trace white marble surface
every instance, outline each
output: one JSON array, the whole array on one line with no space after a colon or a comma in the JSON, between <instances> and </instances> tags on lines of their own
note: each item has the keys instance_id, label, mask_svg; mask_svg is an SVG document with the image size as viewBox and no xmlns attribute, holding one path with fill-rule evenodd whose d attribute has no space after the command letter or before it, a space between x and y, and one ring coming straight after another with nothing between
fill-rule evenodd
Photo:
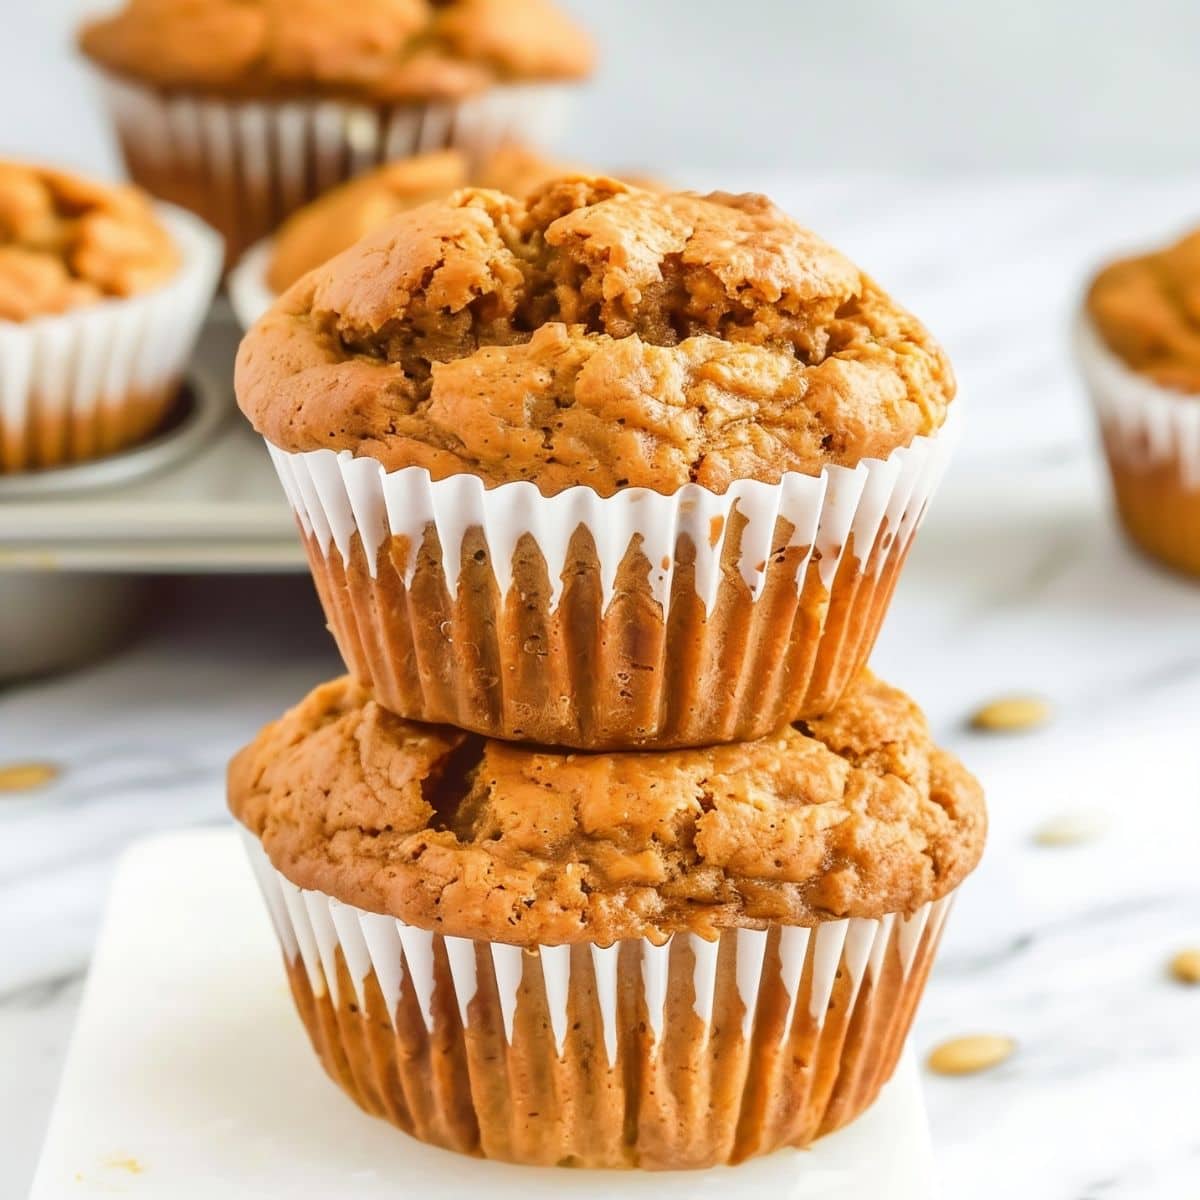
<instances>
[{"instance_id":1,"label":"white marble surface","mask_svg":"<svg viewBox=\"0 0 1200 1200\"><path fill-rule=\"evenodd\" d=\"M948 1199L1151 1200L1192 1194L1200 1177L1200 993L1169 981L1164 965L1172 949L1200 942L1200 890L1195 869L1200 794L1200 589L1142 562L1113 530L1084 404L1070 367L1065 327L1084 267L1104 250L1185 222L1200 205L1197 179L1138 183L1089 180L931 180L776 180L788 204L870 266L946 339L971 408L968 441L917 545L874 660L877 670L921 698L938 733L991 785L993 833L985 863L963 897L917 1025L918 1050L959 1032L1008 1032L1021 1043L1013 1060L987 1075L925 1083ZM65 770L47 790L0 799L0 1196L22 1195L34 1162L113 859L131 838L153 829L223 820L221 775L229 753L336 664L305 579L164 581L147 632L120 654L73 675L0 692L0 760L51 758ZM963 718L979 702L1011 689L1044 691L1059 715L1049 730L1014 739L968 733ZM1064 811L1097 808L1111 814L1110 831L1092 846L1050 851L1030 839L1040 821Z\"/></svg>"}]
</instances>

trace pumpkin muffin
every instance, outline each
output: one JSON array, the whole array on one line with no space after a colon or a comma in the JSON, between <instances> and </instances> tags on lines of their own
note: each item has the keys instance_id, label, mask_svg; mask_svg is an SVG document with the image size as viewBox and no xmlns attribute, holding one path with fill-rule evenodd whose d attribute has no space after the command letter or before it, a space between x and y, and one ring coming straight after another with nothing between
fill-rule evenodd
<instances>
[{"instance_id":1,"label":"pumpkin muffin","mask_svg":"<svg viewBox=\"0 0 1200 1200\"><path fill-rule=\"evenodd\" d=\"M517 747L448 728L412 724L390 713L347 677L319 687L233 759L229 776L229 805L243 827L281 942L296 1004L327 1071L362 1107L420 1138L459 1151L525 1163L669 1169L705 1167L812 1141L850 1121L870 1104L895 1067L955 889L978 862L987 826L980 787L955 759L932 744L923 716L907 696L863 673L833 713L746 744L684 751L604 755Z\"/></svg>"},{"instance_id":2,"label":"pumpkin muffin","mask_svg":"<svg viewBox=\"0 0 1200 1200\"><path fill-rule=\"evenodd\" d=\"M5 402L0 407L0 471L15 471L55 466L103 455L143 439L160 423L174 399L180 373L212 291L213 237L194 222L154 210L145 195L133 187L106 184L43 166L3 160L0 164L0 367L6 379ZM159 364L149 370L158 337L168 337L167 354L158 343ZM159 313L152 330L140 327L151 311Z\"/></svg>"},{"instance_id":3,"label":"pumpkin muffin","mask_svg":"<svg viewBox=\"0 0 1200 1200\"><path fill-rule=\"evenodd\" d=\"M843 256L759 196L655 194L607 178L552 181L522 201L474 188L399 216L294 285L242 342L235 375L239 405L271 446L300 523L325 609L347 664L395 712L496 736L591 748L685 745L759 737L787 720L829 710L866 660L914 531L945 462L954 384L948 362L921 325Z\"/></svg>"},{"instance_id":4,"label":"pumpkin muffin","mask_svg":"<svg viewBox=\"0 0 1200 1200\"><path fill-rule=\"evenodd\" d=\"M303 275L349 247L394 216L432 200L445 200L450 193L469 184L522 196L554 178L569 173L582 173L582 169L546 158L530 148L512 142L487 155L474 169L464 152L448 150L390 162L334 188L292 214L271 237L251 248L229 275L229 292L240 321L248 329L282 293Z\"/></svg>"},{"instance_id":5,"label":"pumpkin muffin","mask_svg":"<svg viewBox=\"0 0 1200 1200\"><path fill-rule=\"evenodd\" d=\"M586 76L594 61L591 40L548 0L288 0L128 0L117 12L85 23L78 40L85 55L100 68L130 173L151 192L195 210L226 234L230 262L295 209L335 184L381 162L456 145L475 155L516 135L543 139L555 130L563 83Z\"/></svg>"},{"instance_id":6,"label":"pumpkin muffin","mask_svg":"<svg viewBox=\"0 0 1200 1200\"><path fill-rule=\"evenodd\" d=\"M1110 263L1094 278L1088 289L1080 341L1081 360L1096 408L1111 473L1118 513L1131 539L1154 558L1187 573L1200 576L1200 234L1197 230L1164 249Z\"/></svg>"}]
</instances>

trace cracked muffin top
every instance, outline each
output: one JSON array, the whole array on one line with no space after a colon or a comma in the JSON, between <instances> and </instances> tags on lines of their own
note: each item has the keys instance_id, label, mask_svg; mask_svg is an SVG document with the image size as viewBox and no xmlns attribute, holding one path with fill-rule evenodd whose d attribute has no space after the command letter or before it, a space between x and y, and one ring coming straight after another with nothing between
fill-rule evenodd
<instances>
[{"instance_id":1,"label":"cracked muffin top","mask_svg":"<svg viewBox=\"0 0 1200 1200\"><path fill-rule=\"evenodd\" d=\"M1091 283L1086 302L1089 317L1109 349L1135 371L1164 387L1188 393L1200 393L1200 230L1196 230L1170 246L1152 253L1115 261L1103 269Z\"/></svg>"},{"instance_id":2,"label":"cracked muffin top","mask_svg":"<svg viewBox=\"0 0 1200 1200\"><path fill-rule=\"evenodd\" d=\"M941 426L955 389L949 363L922 326L847 259L759 195L656 193L604 178L571 177L549 182L521 202L491 190L467 189L400 215L293 285L247 335L239 351L235 383L240 406L260 433L284 451L330 448L375 458L387 468L424 467L436 478L471 472L489 485L529 479L546 495L584 484L605 496L630 485L670 493L691 480L719 493L740 477L775 482L788 470L817 475L826 464L853 465L865 457L880 457Z\"/></svg>"},{"instance_id":3,"label":"cracked muffin top","mask_svg":"<svg viewBox=\"0 0 1200 1200\"><path fill-rule=\"evenodd\" d=\"M176 272L180 257L167 230L159 223L147 197L135 188L102 184L40 166L0 160L0 320L18 322L61 313L111 297L127 297L158 286Z\"/></svg>"},{"instance_id":4,"label":"cracked muffin top","mask_svg":"<svg viewBox=\"0 0 1200 1200\"><path fill-rule=\"evenodd\" d=\"M397 214L433 200L445 200L452 192L471 183L520 196L567 170L566 165L549 161L530 149L511 143L492 152L473 170L466 154L456 150L446 150L393 161L331 189L290 216L273 236L273 247L267 270L267 284L279 294L310 270L321 265Z\"/></svg>"},{"instance_id":5,"label":"cracked muffin top","mask_svg":"<svg viewBox=\"0 0 1200 1200\"><path fill-rule=\"evenodd\" d=\"M156 0L128 0L118 12L87 23L80 32L80 46L91 59L111 70L162 88L266 98L315 93L383 102L462 97L497 82L569 79L588 74L594 55L589 38L548 0Z\"/></svg>"},{"instance_id":6,"label":"cracked muffin top","mask_svg":"<svg viewBox=\"0 0 1200 1200\"><path fill-rule=\"evenodd\" d=\"M831 714L753 742L680 751L591 754L529 748L403 720L380 707L348 676L319 687L235 757L229 771L229 804L236 818L259 838L274 866L296 885L445 934L522 944L666 937L682 929L713 938L721 928L906 913L949 892L974 868L982 851L987 822L980 787L955 758L932 744L923 715L910 698L865 673Z\"/></svg>"}]
</instances>

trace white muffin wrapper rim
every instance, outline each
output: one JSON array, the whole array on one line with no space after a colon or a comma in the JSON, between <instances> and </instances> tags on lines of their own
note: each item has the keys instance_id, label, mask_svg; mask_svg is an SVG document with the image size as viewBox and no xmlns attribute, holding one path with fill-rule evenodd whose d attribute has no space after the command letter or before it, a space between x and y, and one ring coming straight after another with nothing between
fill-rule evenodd
<instances>
[{"instance_id":1,"label":"white muffin wrapper rim","mask_svg":"<svg viewBox=\"0 0 1200 1200\"><path fill-rule=\"evenodd\" d=\"M570 85L550 83L499 84L462 99L372 103L329 98L303 99L243 99L164 91L100 69L100 87L123 144L140 163L199 176L256 237L277 225L284 216L333 186L386 161L455 146L479 154L515 138L541 145L557 136L563 126Z\"/></svg>"},{"instance_id":2,"label":"white muffin wrapper rim","mask_svg":"<svg viewBox=\"0 0 1200 1200\"><path fill-rule=\"evenodd\" d=\"M360 537L372 577L379 549L388 537L407 537L410 550L403 572L406 587L411 583L424 530L431 522L438 532L447 587L456 595L463 535L474 526L482 529L501 596L509 592L514 551L524 535L532 536L545 559L553 608L563 595L562 576L572 536L582 526L591 533L599 561L604 605L612 599L618 568L635 538L650 564L650 591L666 613L671 597L677 538L687 534L695 547L695 590L711 612L722 577L722 559L735 514L743 518L738 569L755 601L762 594L775 553L778 518L793 526L788 545L806 550L795 574L800 588L814 552L823 586L830 590L850 543L864 568L880 535L891 537L885 553L873 555L877 574L888 559L907 548L944 473L959 434L960 406L954 403L937 435L918 437L883 459L864 459L853 468L827 465L817 476L788 472L778 484L738 479L722 495L691 483L666 496L645 488L627 488L607 498L582 485L547 498L530 482L518 481L487 488L479 478L465 473L434 481L423 467L388 471L371 458L329 450L291 453L267 443L287 496L301 526L327 557L335 549L349 564L355 533Z\"/></svg>"},{"instance_id":3,"label":"white muffin wrapper rim","mask_svg":"<svg viewBox=\"0 0 1200 1200\"><path fill-rule=\"evenodd\" d=\"M158 395L181 379L215 291L221 268L222 239L199 218L173 205L155 204L155 214L169 232L182 260L175 274L159 287L125 298L107 299L66 312L18 323L0 321L0 424L11 430L22 430L31 420L53 417L86 420L108 406L119 407L125 399Z\"/></svg>"},{"instance_id":4,"label":"white muffin wrapper rim","mask_svg":"<svg viewBox=\"0 0 1200 1200\"><path fill-rule=\"evenodd\" d=\"M362 910L321 892L300 889L274 868L256 836L242 829L247 850L284 956L290 964L301 961L313 994L339 1004L337 958L339 949L356 991L357 1003L366 1010L364 982L373 972L393 1021L406 978L415 994L427 1031L434 1029L434 938L443 938L463 1030L471 1025L471 1003L479 987L476 945L484 946L491 958L507 1040L511 1045L520 989L531 961L537 959L557 1052L561 1056L569 1024L568 1001L571 991L571 947L566 945L528 947L435 934L392 917ZM866 980L876 981L893 946L906 981L923 943L937 940L954 899L954 891L907 914L888 914L879 919L849 918L781 929L779 979L791 1000L781 1036L786 1040L794 1022L807 965L810 971L808 1017L820 1029L837 979L849 979L852 1011ZM639 938L641 990L655 1044L662 1040L670 974L672 941L685 937L693 953L694 1011L710 1037L713 1029L718 942L681 932L661 945ZM725 932L736 939L736 987L743 1006L742 1039L751 1038L761 987L768 983L764 966L768 930L738 929ZM589 946L609 1065L615 1065L618 1051L617 956L622 942L607 947Z\"/></svg>"},{"instance_id":5,"label":"white muffin wrapper rim","mask_svg":"<svg viewBox=\"0 0 1200 1200\"><path fill-rule=\"evenodd\" d=\"M1108 433L1109 452L1136 470L1174 461L1178 464L1182 482L1189 490L1200 490L1200 397L1165 388L1132 370L1106 346L1085 310L1081 310L1075 321L1074 340L1077 359L1087 385L1087 390L1102 430Z\"/></svg>"}]
</instances>

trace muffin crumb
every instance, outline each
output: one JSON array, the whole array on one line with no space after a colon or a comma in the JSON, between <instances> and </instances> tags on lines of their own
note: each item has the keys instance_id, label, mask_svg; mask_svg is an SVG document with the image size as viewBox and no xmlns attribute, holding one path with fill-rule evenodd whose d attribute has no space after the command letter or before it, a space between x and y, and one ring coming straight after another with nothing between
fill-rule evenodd
<instances>
[{"instance_id":1,"label":"muffin crumb","mask_svg":"<svg viewBox=\"0 0 1200 1200\"><path fill-rule=\"evenodd\" d=\"M72 174L35 165L8 161L0 162L0 320L19 322L61 313L111 297L127 297L161 285L178 269L180 258L169 234L157 219L146 197L134 187L97 183Z\"/></svg>"},{"instance_id":2,"label":"muffin crumb","mask_svg":"<svg viewBox=\"0 0 1200 1200\"><path fill-rule=\"evenodd\" d=\"M423 466L436 478L467 472L492 485L527 478L548 496L581 483L604 495L640 485L666 494L691 481L719 493L740 477L776 482L788 471L816 474L825 466L881 456L941 427L955 390L949 363L923 328L844 257L760 196L657 194L603 177L569 177L547 183L522 202L489 190L463 189L444 202L405 212L293 286L247 336L238 356L236 387L243 410L266 439L286 450L345 449L377 459L387 469Z\"/></svg>"}]
</instances>

